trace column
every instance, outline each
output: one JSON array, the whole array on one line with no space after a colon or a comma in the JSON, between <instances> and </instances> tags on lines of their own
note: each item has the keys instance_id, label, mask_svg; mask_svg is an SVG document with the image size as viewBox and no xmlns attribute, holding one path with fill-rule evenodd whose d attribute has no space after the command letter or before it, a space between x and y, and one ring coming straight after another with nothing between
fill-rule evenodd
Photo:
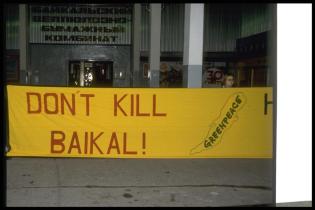
<instances>
[{"instance_id":1,"label":"column","mask_svg":"<svg viewBox=\"0 0 315 210\"><path fill-rule=\"evenodd\" d=\"M19 35L20 61L20 82L23 84L30 84L31 73L29 72L28 65L28 16L28 8L26 4L19 4Z\"/></svg>"},{"instance_id":2,"label":"column","mask_svg":"<svg viewBox=\"0 0 315 210\"><path fill-rule=\"evenodd\" d=\"M140 54L141 34L141 4L134 4L133 21L133 35L132 44L133 42L132 49L132 77L131 79L132 83L132 87L140 87L140 75L141 77L140 70Z\"/></svg>"},{"instance_id":3,"label":"column","mask_svg":"<svg viewBox=\"0 0 315 210\"><path fill-rule=\"evenodd\" d=\"M203 43L204 21L204 4L185 4L185 14L184 37L184 47L183 64L184 68L183 77L183 86L190 88L198 88L202 87L202 72L203 50Z\"/></svg>"},{"instance_id":4,"label":"column","mask_svg":"<svg viewBox=\"0 0 315 210\"><path fill-rule=\"evenodd\" d=\"M160 44L161 24L161 4L150 4L150 41L149 62L149 67L150 65L149 72L149 77L150 75L149 81L150 87L159 87L159 81L160 61Z\"/></svg>"}]
</instances>

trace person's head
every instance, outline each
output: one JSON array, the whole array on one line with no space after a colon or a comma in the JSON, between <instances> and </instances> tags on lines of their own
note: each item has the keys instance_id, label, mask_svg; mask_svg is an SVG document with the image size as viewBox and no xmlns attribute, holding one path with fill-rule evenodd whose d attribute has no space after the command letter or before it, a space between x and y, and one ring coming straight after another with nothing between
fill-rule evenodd
<instances>
[{"instance_id":1,"label":"person's head","mask_svg":"<svg viewBox=\"0 0 315 210\"><path fill-rule=\"evenodd\" d=\"M225 87L233 87L234 85L234 78L233 74L227 73L229 74L227 74L224 76L223 85Z\"/></svg>"}]
</instances>

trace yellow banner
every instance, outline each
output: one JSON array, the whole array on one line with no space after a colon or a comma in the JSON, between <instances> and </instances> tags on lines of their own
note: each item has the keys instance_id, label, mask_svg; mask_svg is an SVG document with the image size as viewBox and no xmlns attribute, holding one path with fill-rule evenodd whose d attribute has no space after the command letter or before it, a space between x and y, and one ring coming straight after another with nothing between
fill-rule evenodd
<instances>
[{"instance_id":1,"label":"yellow banner","mask_svg":"<svg viewBox=\"0 0 315 210\"><path fill-rule=\"evenodd\" d=\"M9 141L11 149L6 156L78 157L117 158L272 158L273 135L272 130L272 88L211 88L207 89L197 88L192 89L182 88L169 89L141 88L72 88L50 87L18 86L8 85Z\"/></svg>"}]
</instances>

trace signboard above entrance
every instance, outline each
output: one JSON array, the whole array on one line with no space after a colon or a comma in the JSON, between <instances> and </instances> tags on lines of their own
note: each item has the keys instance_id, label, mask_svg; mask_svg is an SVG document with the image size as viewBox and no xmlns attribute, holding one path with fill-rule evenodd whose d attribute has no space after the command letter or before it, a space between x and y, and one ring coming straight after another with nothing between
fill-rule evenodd
<instances>
[{"instance_id":1,"label":"signboard above entrance","mask_svg":"<svg viewBox=\"0 0 315 210\"><path fill-rule=\"evenodd\" d=\"M103 44L126 45L131 44L132 7L113 6L109 7L104 6L84 5L71 6L49 5L30 5L30 43L69 44Z\"/></svg>"}]
</instances>

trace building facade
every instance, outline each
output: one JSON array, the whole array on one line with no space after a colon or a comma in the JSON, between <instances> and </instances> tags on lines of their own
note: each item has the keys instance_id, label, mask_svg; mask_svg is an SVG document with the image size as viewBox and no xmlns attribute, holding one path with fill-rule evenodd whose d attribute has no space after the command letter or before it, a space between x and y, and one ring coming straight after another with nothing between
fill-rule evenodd
<instances>
[{"instance_id":1,"label":"building facade","mask_svg":"<svg viewBox=\"0 0 315 210\"><path fill-rule=\"evenodd\" d=\"M271 75L272 70L269 49L273 42L270 38L273 27L273 6L268 4L199 4L129 4L125 5L111 4L96 5L92 4L46 4L37 5L7 4L5 8L6 26L6 62L7 82L15 84L66 86L138 87L220 87L224 74L231 73L235 76L237 87L260 87L271 86ZM192 66L196 65L197 71L188 68L190 58L199 55L197 63L191 62ZM189 86L187 81L192 77L197 85ZM195 50L192 46L199 46ZM194 40L199 40L200 45Z\"/></svg>"}]
</instances>

